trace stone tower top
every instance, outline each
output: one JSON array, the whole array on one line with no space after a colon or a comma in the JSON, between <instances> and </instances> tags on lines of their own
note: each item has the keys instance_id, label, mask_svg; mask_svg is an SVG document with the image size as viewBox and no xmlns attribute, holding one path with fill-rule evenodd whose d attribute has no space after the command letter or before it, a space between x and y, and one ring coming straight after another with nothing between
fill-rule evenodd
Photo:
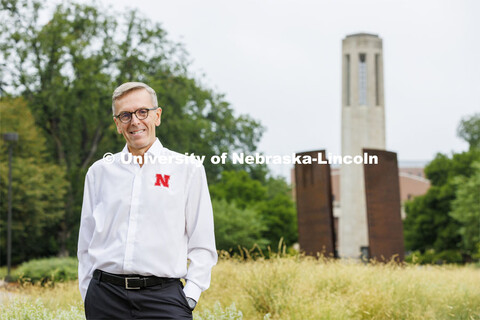
<instances>
[{"instance_id":1,"label":"stone tower top","mask_svg":"<svg viewBox=\"0 0 480 320\"><path fill-rule=\"evenodd\" d=\"M378 39L378 35L374 34L366 33L354 33L356 34L351 34L346 36L347 38L350 37L358 37L362 36L377 37Z\"/></svg>"},{"instance_id":2,"label":"stone tower top","mask_svg":"<svg viewBox=\"0 0 480 320\"><path fill-rule=\"evenodd\" d=\"M342 55L343 65L342 80L343 86L342 107L357 106L375 106L379 107L384 105L383 70L383 57L382 40L378 35L365 33L359 33L346 36L342 42Z\"/></svg>"}]
</instances>

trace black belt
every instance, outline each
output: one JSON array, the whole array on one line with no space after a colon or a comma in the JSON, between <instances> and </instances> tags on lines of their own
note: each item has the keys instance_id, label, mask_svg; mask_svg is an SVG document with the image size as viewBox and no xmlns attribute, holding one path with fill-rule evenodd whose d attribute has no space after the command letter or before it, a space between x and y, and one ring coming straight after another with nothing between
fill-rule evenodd
<instances>
[{"instance_id":1,"label":"black belt","mask_svg":"<svg viewBox=\"0 0 480 320\"><path fill-rule=\"evenodd\" d=\"M119 275L108 273L98 269L96 269L93 274L93 279L109 283L129 289L139 289L152 286L161 285L169 282L176 281L180 280L177 278L165 278L152 276L130 275Z\"/></svg>"}]
</instances>

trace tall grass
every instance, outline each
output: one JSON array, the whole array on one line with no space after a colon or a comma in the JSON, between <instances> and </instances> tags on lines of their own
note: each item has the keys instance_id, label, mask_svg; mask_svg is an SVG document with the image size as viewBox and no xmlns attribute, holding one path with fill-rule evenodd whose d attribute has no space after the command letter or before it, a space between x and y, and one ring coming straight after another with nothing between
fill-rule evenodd
<instances>
[{"instance_id":1,"label":"tall grass","mask_svg":"<svg viewBox=\"0 0 480 320\"><path fill-rule=\"evenodd\" d=\"M255 260L249 259L222 258L213 270L211 288L203 293L194 314L196 319L378 319L480 319L480 269L472 267L450 266L428 266L385 264L371 264L367 265L341 260L315 259L306 257L297 256ZM8 313L27 307L18 299L25 299L38 308L55 315L41 319L53 319L58 316L58 312L64 312L63 317L70 312L72 320L83 313L81 300L76 280L46 288L36 285L29 285L15 289L13 298L4 297L0 313L0 318L4 319Z\"/></svg>"},{"instance_id":2,"label":"tall grass","mask_svg":"<svg viewBox=\"0 0 480 320\"><path fill-rule=\"evenodd\" d=\"M234 301L238 309L242 311L245 319L260 319L268 313L272 319L480 319L480 269L454 266L401 266L394 264L373 264L365 265L352 262L296 257L242 262L231 259L222 261L215 267L211 288L202 295L201 308L210 308L215 300L228 307Z\"/></svg>"}]
</instances>

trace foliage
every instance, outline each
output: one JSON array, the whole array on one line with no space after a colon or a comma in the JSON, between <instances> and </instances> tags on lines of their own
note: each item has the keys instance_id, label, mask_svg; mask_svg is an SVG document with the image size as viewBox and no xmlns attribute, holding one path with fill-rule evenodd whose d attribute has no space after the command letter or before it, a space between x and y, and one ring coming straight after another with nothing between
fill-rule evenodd
<instances>
[{"instance_id":1,"label":"foliage","mask_svg":"<svg viewBox=\"0 0 480 320\"><path fill-rule=\"evenodd\" d=\"M425 174L430 180L432 184L430 188L425 195L417 197L412 200L407 202L405 206L407 216L404 222L405 243L408 250L420 250L422 253L429 249L433 249L437 252L441 252L447 250L461 250L462 234L459 233L462 222L451 215L453 209L452 205L457 196L458 180L462 177L469 177L473 175L475 170L472 164L476 161L480 160L480 150L471 149L467 152L453 154L451 158L443 154L439 154L425 167ZM472 253L469 248L464 247L464 252L471 255Z\"/></svg>"},{"instance_id":2,"label":"foliage","mask_svg":"<svg viewBox=\"0 0 480 320\"><path fill-rule=\"evenodd\" d=\"M212 202L214 214L215 237L217 250L225 250L230 252L237 251L238 247L252 248L255 244L264 247L268 242L262 238L262 234L265 230L265 227L258 212L252 208L242 208L238 206L233 202L228 202L224 199L219 200L215 199Z\"/></svg>"},{"instance_id":3,"label":"foliage","mask_svg":"<svg viewBox=\"0 0 480 320\"><path fill-rule=\"evenodd\" d=\"M419 264L423 265L424 264L436 264L457 263L463 263L463 258L461 254L458 250L447 250L437 253L434 249L429 249L423 253L417 250L411 253L404 258L407 263Z\"/></svg>"},{"instance_id":4,"label":"foliage","mask_svg":"<svg viewBox=\"0 0 480 320\"><path fill-rule=\"evenodd\" d=\"M247 172L243 171L222 171L222 177L219 182L210 186L210 191L213 198L224 199L230 202L234 200L240 208L244 208L248 206L252 206L265 199L267 193L267 189L260 181L252 179Z\"/></svg>"},{"instance_id":5,"label":"foliage","mask_svg":"<svg viewBox=\"0 0 480 320\"><path fill-rule=\"evenodd\" d=\"M461 238L456 233L459 227L458 223L447 214L450 210L450 203L454 197L454 190L449 185L441 187L432 185L425 195L417 197L410 201L406 202L405 209L407 216L404 222L405 245L407 250L419 250L423 252L432 248L437 251L441 251L449 249L457 249L457 245Z\"/></svg>"},{"instance_id":6,"label":"foliage","mask_svg":"<svg viewBox=\"0 0 480 320\"><path fill-rule=\"evenodd\" d=\"M210 191L213 199L222 199L228 202L234 202L237 207L241 209L247 209L258 213L262 227L261 237L256 241L258 245L264 243L263 239L267 240L266 244L274 248L282 238L286 244L291 245L297 241L298 237L296 213L290 190L287 184L283 178L278 178L268 177L263 184L258 180L251 178L247 172L241 171L223 171L222 178L218 183L210 185ZM249 221L242 222L235 220L235 224L238 223L242 226L249 223L253 226L257 226L257 220L253 219ZM230 225L229 230L232 230L236 228L232 222L224 221ZM224 235L216 233L216 237L224 238ZM245 247L251 247L247 245L241 245ZM261 247L265 249L266 245Z\"/></svg>"},{"instance_id":7,"label":"foliage","mask_svg":"<svg viewBox=\"0 0 480 320\"><path fill-rule=\"evenodd\" d=\"M46 284L54 284L58 282L62 282L77 279L78 275L78 262L76 258L72 257L66 258L47 258L31 260L23 263L15 270L15 274L19 281L26 282Z\"/></svg>"},{"instance_id":8,"label":"foliage","mask_svg":"<svg viewBox=\"0 0 480 320\"><path fill-rule=\"evenodd\" d=\"M463 251L471 253L475 253L480 246L480 161L473 163L472 167L476 170L470 177L462 176L457 177L454 181L457 187L456 196L452 203L452 210L450 213L451 217L460 223L459 233L462 239L461 244Z\"/></svg>"},{"instance_id":9,"label":"foliage","mask_svg":"<svg viewBox=\"0 0 480 320\"><path fill-rule=\"evenodd\" d=\"M405 206L407 217L404 222L406 248L410 250L419 250L423 254L431 256L430 252L447 252L444 259L451 262L456 261L461 253L467 260L478 255L478 246L480 241L480 128L480 113L462 119L457 130L458 136L468 142L470 147L468 151L454 154L450 157L440 153L425 167L425 173L432 185L426 194L407 202ZM423 260L437 259L439 257L430 257ZM450 254L455 250L457 254Z\"/></svg>"},{"instance_id":10,"label":"foliage","mask_svg":"<svg viewBox=\"0 0 480 320\"><path fill-rule=\"evenodd\" d=\"M33 114L36 123L47 137L45 142L50 160L63 168L69 183L65 196L63 220L57 229L51 231L59 236L60 254L76 252L84 176L88 167L106 152L120 151L124 143L121 137L116 133L111 112L111 95L115 87L126 81L144 81L156 90L163 113L163 123L156 133L165 146L181 153L188 152L209 156L223 152L239 151L250 152L254 151L263 131L261 124L245 115L236 116L222 95L203 87L188 71L188 57L182 45L168 41L166 31L157 23L152 22L134 10L120 14L99 5L88 5L64 2L56 6L53 13L48 14L48 23L41 23L40 18L44 12L42 2L35 0L2 0L0 39L0 92L2 96L22 94ZM210 181L216 181L223 167L206 162L206 169Z\"/></svg>"},{"instance_id":11,"label":"foliage","mask_svg":"<svg viewBox=\"0 0 480 320\"><path fill-rule=\"evenodd\" d=\"M469 143L470 149L480 149L480 112L475 114L464 118L460 123L457 129L457 133L459 137L460 137Z\"/></svg>"},{"instance_id":12,"label":"foliage","mask_svg":"<svg viewBox=\"0 0 480 320\"><path fill-rule=\"evenodd\" d=\"M454 153L450 159L447 155L438 153L434 159L425 167L425 174L434 186L441 186L449 184L456 176L471 176L475 171L471 164L480 157L480 150L470 150L470 151L459 153Z\"/></svg>"},{"instance_id":13,"label":"foliage","mask_svg":"<svg viewBox=\"0 0 480 320\"><path fill-rule=\"evenodd\" d=\"M64 167L47 162L48 155L45 149L45 139L37 126L25 102L20 98L15 99L1 98L0 103L0 126L3 132L17 132L20 140L13 146L12 161L12 265L36 257L55 254L59 251L54 230L64 216L64 198L67 188ZM6 200L8 192L8 144L0 139L0 198ZM1 237L0 246L2 264L6 263L7 213L7 201L2 201L0 208L0 221Z\"/></svg>"},{"instance_id":14,"label":"foliage","mask_svg":"<svg viewBox=\"0 0 480 320\"><path fill-rule=\"evenodd\" d=\"M270 240L270 246L274 246L283 238L283 242L290 246L298 241L297 213L292 198L291 190L283 178L269 178L267 181L267 196L265 200L259 203L257 207L266 226L266 230L263 234L265 238Z\"/></svg>"}]
</instances>

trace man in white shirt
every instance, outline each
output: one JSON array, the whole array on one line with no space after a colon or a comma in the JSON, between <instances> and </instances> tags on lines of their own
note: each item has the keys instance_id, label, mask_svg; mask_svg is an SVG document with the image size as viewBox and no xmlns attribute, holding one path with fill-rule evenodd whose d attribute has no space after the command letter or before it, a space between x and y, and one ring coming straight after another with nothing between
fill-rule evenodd
<instances>
[{"instance_id":1,"label":"man in white shirt","mask_svg":"<svg viewBox=\"0 0 480 320\"><path fill-rule=\"evenodd\" d=\"M204 167L201 163L163 147L155 134L155 127L160 125L162 109L158 107L157 97L153 89L145 84L137 82L129 82L121 85L114 92L112 99L112 109L118 133L123 135L126 141L123 151L106 157L94 163L89 169L86 176L78 246L79 272L79 285L87 319L192 319L192 311L202 292L209 287L212 267L217 263L217 256L214 237L213 215ZM186 280L185 288L180 281L180 277Z\"/></svg>"}]
</instances>

